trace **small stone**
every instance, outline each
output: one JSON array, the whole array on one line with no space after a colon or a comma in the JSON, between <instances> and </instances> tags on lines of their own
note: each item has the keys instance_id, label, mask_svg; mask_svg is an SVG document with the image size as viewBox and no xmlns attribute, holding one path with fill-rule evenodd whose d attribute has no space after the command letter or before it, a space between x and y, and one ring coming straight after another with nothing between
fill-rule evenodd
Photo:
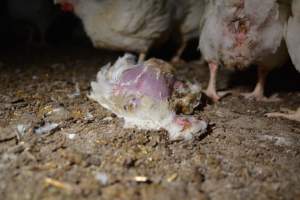
<instances>
[{"instance_id":1,"label":"small stone","mask_svg":"<svg viewBox=\"0 0 300 200\"><path fill-rule=\"evenodd\" d=\"M106 117L101 120L103 121L110 121L114 119L111 117Z\"/></svg>"},{"instance_id":2,"label":"small stone","mask_svg":"<svg viewBox=\"0 0 300 200\"><path fill-rule=\"evenodd\" d=\"M90 121L94 120L94 116L89 112L87 112L84 118L84 120L89 121Z\"/></svg>"},{"instance_id":3,"label":"small stone","mask_svg":"<svg viewBox=\"0 0 300 200\"><path fill-rule=\"evenodd\" d=\"M44 125L40 127L35 129L34 132L39 135L46 134L44 133L49 133L55 129L60 125L56 123L45 123Z\"/></svg>"},{"instance_id":4,"label":"small stone","mask_svg":"<svg viewBox=\"0 0 300 200\"><path fill-rule=\"evenodd\" d=\"M68 133L68 138L72 140L75 139L76 135L77 134L71 133L69 135Z\"/></svg>"},{"instance_id":5,"label":"small stone","mask_svg":"<svg viewBox=\"0 0 300 200\"><path fill-rule=\"evenodd\" d=\"M167 178L167 182L173 182L177 177L178 176L177 173L175 173L173 174Z\"/></svg>"},{"instance_id":6,"label":"small stone","mask_svg":"<svg viewBox=\"0 0 300 200\"><path fill-rule=\"evenodd\" d=\"M149 181L149 178L145 176L138 176L134 177L134 180L137 182L144 183Z\"/></svg>"},{"instance_id":7,"label":"small stone","mask_svg":"<svg viewBox=\"0 0 300 200\"><path fill-rule=\"evenodd\" d=\"M103 185L107 185L109 180L109 179L106 173L102 172L97 172L95 175L95 179L101 183Z\"/></svg>"},{"instance_id":8,"label":"small stone","mask_svg":"<svg viewBox=\"0 0 300 200\"><path fill-rule=\"evenodd\" d=\"M25 135L25 134L31 126L30 124L19 124L15 126L17 127L16 128L18 133L21 137Z\"/></svg>"}]
</instances>

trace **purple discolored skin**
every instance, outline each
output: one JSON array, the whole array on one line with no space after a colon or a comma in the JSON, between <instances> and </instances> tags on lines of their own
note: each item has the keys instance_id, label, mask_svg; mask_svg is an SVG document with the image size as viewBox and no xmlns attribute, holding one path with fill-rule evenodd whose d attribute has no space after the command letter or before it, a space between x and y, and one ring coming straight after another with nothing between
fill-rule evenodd
<instances>
[{"instance_id":1,"label":"purple discolored skin","mask_svg":"<svg viewBox=\"0 0 300 200\"><path fill-rule=\"evenodd\" d=\"M116 87L120 92L128 94L139 94L147 96L159 101L164 101L168 99L171 95L174 82L174 78L163 73L155 68L140 66L136 66L136 67L128 69L123 72L118 84L117 83Z\"/></svg>"}]
</instances>

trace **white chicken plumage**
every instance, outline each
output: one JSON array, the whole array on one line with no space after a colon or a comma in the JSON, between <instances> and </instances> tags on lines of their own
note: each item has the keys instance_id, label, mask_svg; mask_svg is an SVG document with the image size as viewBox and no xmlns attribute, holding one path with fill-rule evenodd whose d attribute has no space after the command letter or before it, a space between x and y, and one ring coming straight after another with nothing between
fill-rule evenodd
<instances>
[{"instance_id":1,"label":"white chicken plumage","mask_svg":"<svg viewBox=\"0 0 300 200\"><path fill-rule=\"evenodd\" d=\"M292 4L291 6L292 10L292 14L289 18L287 27L286 36L286 41L289 54L292 61L296 69L300 72L300 0L292 0ZM286 118L292 120L299 121L300 123L300 107L296 110L298 111L293 111L287 114L285 113L277 113L279 112L265 114L267 115L265 116L272 117L281 117Z\"/></svg>"},{"instance_id":2,"label":"white chicken plumage","mask_svg":"<svg viewBox=\"0 0 300 200\"><path fill-rule=\"evenodd\" d=\"M63 4L67 3L73 5L75 14L81 19L87 34L95 47L100 48L133 52L140 54L140 60L143 60L150 48L159 44L166 40L170 31L171 18L172 14L169 10L172 10L169 0L130 0L126 1L122 0L91 0L87 1L83 0L56 0L57 3Z\"/></svg>"},{"instance_id":3,"label":"white chicken plumage","mask_svg":"<svg viewBox=\"0 0 300 200\"><path fill-rule=\"evenodd\" d=\"M266 77L271 70L275 67L284 64L288 57L284 41L284 32L286 23L289 13L289 9L287 5L279 3L275 0L211 0L207 5L204 18L201 24L199 47L205 60L209 63L210 73L210 79L208 87L206 91L207 95L217 102L220 98L216 91L216 80L217 70L219 65L224 65L225 67L243 69L255 63L258 67L258 79L257 84L253 92L247 95L247 97L259 100L264 100L264 88Z\"/></svg>"},{"instance_id":4,"label":"white chicken plumage","mask_svg":"<svg viewBox=\"0 0 300 200\"><path fill-rule=\"evenodd\" d=\"M300 36L299 38L300 32L300 0L293 0L292 3L292 16L290 16L287 27L286 40L287 45L289 54L292 61L296 69L300 72Z\"/></svg>"},{"instance_id":5,"label":"white chicken plumage","mask_svg":"<svg viewBox=\"0 0 300 200\"><path fill-rule=\"evenodd\" d=\"M179 139L190 139L205 132L207 126L206 122L199 120L195 117L187 115L177 115L175 111L181 111L188 114L192 112L194 108L198 105L201 95L200 91L201 89L199 85L181 82L175 79L172 73L172 67L164 61L157 59L150 59L141 64L136 64L134 55L127 54L119 59L112 65L108 64L98 72L96 81L91 83L92 90L89 97L96 101L104 107L113 112L119 117L123 118L125 122L125 128L132 128L136 127L142 129L158 130L162 128L169 132L170 139L174 140Z\"/></svg>"}]
</instances>

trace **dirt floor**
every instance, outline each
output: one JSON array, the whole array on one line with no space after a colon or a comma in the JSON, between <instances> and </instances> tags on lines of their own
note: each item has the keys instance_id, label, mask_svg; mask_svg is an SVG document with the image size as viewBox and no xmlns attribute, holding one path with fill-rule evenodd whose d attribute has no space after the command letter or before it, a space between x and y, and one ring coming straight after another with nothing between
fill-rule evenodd
<instances>
[{"instance_id":1,"label":"dirt floor","mask_svg":"<svg viewBox=\"0 0 300 200\"><path fill-rule=\"evenodd\" d=\"M96 103L86 98L90 88L90 81L94 80L98 69L108 62L113 62L120 54L84 48L73 48L69 47L58 50L31 50L27 49L11 50L0 53L0 200L25 199L31 200L40 199L141 199L165 200L172 199L210 199L215 200L254 199L300 199L300 123L280 119L270 119L263 116L266 112L283 110L284 108L295 109L300 105L300 77L293 68L282 69L274 73L268 81L268 92L278 92L283 99L280 103L265 103L246 100L235 94L227 97L217 104L203 104L203 108L196 111L194 115L199 115L210 123L209 132L204 136L191 141L170 142L166 131L154 131L126 130L122 128L122 121ZM221 73L219 87L223 89L250 90L256 78L252 70L237 74L226 71ZM205 86L208 80L207 67L194 63L177 66L179 75L200 81ZM45 125L57 127L47 133L40 133Z\"/></svg>"}]
</instances>

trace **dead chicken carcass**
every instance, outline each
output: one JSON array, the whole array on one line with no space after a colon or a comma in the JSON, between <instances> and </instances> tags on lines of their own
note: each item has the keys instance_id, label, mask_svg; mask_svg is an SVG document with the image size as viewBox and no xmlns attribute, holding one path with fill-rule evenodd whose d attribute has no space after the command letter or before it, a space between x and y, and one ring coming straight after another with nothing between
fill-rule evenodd
<instances>
[{"instance_id":1,"label":"dead chicken carcass","mask_svg":"<svg viewBox=\"0 0 300 200\"><path fill-rule=\"evenodd\" d=\"M201 95L200 91L201 89L199 85L176 80L172 72L172 66L162 60L156 59L150 59L141 64L136 64L134 55L126 54L123 57L118 59L113 66L109 64L105 66L98 72L96 82L91 83L92 90L89 97L96 101L104 107L110 110L118 116L124 119L126 128L132 128L136 127L142 129L155 130L164 129L169 132L170 139L190 139L205 132L207 126L206 122L199 120L195 117L187 115L180 115L176 113L181 111L185 114L190 114L196 106L198 106Z\"/></svg>"},{"instance_id":2,"label":"dead chicken carcass","mask_svg":"<svg viewBox=\"0 0 300 200\"><path fill-rule=\"evenodd\" d=\"M245 95L248 98L254 98L257 100L267 100L264 95L264 87L267 75L274 67L282 65L286 62L288 55L284 41L284 31L289 12L289 6L283 3L279 3L275 0L210 0L205 10L205 15L201 26L199 46L204 58L208 63L210 71L210 79L206 94L215 101L219 101L220 97L216 90L217 69L220 65L224 65L225 67L243 69L253 64L258 65L258 78L256 86L253 92Z\"/></svg>"},{"instance_id":3,"label":"dead chicken carcass","mask_svg":"<svg viewBox=\"0 0 300 200\"><path fill-rule=\"evenodd\" d=\"M55 3L60 3L64 11L73 11L81 20L87 34L96 48L101 48L133 52L140 54L139 61L143 61L147 53L151 47L159 45L167 39L170 30L172 11L171 13L172 7L169 0L126 0L88 0L55 0Z\"/></svg>"},{"instance_id":4,"label":"dead chicken carcass","mask_svg":"<svg viewBox=\"0 0 300 200\"><path fill-rule=\"evenodd\" d=\"M286 41L289 54L292 61L296 69L300 72L300 0L293 0L292 3L292 16L289 17L287 28L286 37ZM266 114L267 117L281 117L300 122L300 107L295 111L291 111L288 113L278 113L280 112L270 113Z\"/></svg>"}]
</instances>

